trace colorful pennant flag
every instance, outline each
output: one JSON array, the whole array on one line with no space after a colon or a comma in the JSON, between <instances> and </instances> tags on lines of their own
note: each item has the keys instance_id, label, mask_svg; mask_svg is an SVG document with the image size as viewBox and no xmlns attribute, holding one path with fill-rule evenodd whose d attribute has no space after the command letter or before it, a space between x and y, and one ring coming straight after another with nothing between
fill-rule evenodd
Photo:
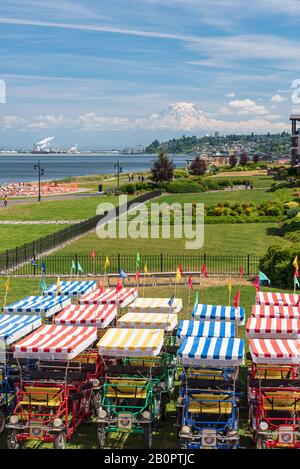
<instances>
[{"instance_id":1,"label":"colorful pennant flag","mask_svg":"<svg viewBox=\"0 0 300 469\"><path fill-rule=\"evenodd\" d=\"M123 287L122 282L120 278L118 278L116 286L116 289L117 293L121 291Z\"/></svg>"},{"instance_id":2,"label":"colorful pennant flag","mask_svg":"<svg viewBox=\"0 0 300 469\"><path fill-rule=\"evenodd\" d=\"M73 270L76 271L76 266L74 260L72 260L71 269L71 273Z\"/></svg>"},{"instance_id":3,"label":"colorful pennant flag","mask_svg":"<svg viewBox=\"0 0 300 469\"><path fill-rule=\"evenodd\" d=\"M296 255L293 262L293 266L294 266L296 270L299 270L298 257L297 255Z\"/></svg>"},{"instance_id":4,"label":"colorful pennant flag","mask_svg":"<svg viewBox=\"0 0 300 469\"><path fill-rule=\"evenodd\" d=\"M254 288L255 286L256 291L260 291L260 286L259 277L260 276L256 275L254 283Z\"/></svg>"},{"instance_id":5,"label":"colorful pennant flag","mask_svg":"<svg viewBox=\"0 0 300 469\"><path fill-rule=\"evenodd\" d=\"M146 275L150 275L150 274L149 270L148 272L147 261L144 266L144 274Z\"/></svg>"},{"instance_id":6,"label":"colorful pennant flag","mask_svg":"<svg viewBox=\"0 0 300 469\"><path fill-rule=\"evenodd\" d=\"M43 292L47 289L47 285L46 282L45 278L43 275L40 285L41 289L43 293L45 293Z\"/></svg>"},{"instance_id":7,"label":"colorful pennant flag","mask_svg":"<svg viewBox=\"0 0 300 469\"><path fill-rule=\"evenodd\" d=\"M267 281L270 286L271 281L270 280L263 272L259 271L259 282L262 283L263 281Z\"/></svg>"},{"instance_id":8,"label":"colorful pennant flag","mask_svg":"<svg viewBox=\"0 0 300 469\"><path fill-rule=\"evenodd\" d=\"M187 287L192 290L193 288L193 281L192 276L189 276L187 284Z\"/></svg>"},{"instance_id":9,"label":"colorful pennant flag","mask_svg":"<svg viewBox=\"0 0 300 469\"><path fill-rule=\"evenodd\" d=\"M106 256L104 266L104 272L108 271L107 270L110 266L110 261L107 255Z\"/></svg>"},{"instance_id":10,"label":"colorful pennant flag","mask_svg":"<svg viewBox=\"0 0 300 469\"><path fill-rule=\"evenodd\" d=\"M208 273L206 263L204 263L202 267L201 273L206 277L208 277Z\"/></svg>"},{"instance_id":11,"label":"colorful pennant flag","mask_svg":"<svg viewBox=\"0 0 300 469\"><path fill-rule=\"evenodd\" d=\"M242 265L240 265L239 274L239 279L242 280L243 274L243 269Z\"/></svg>"},{"instance_id":12,"label":"colorful pennant flag","mask_svg":"<svg viewBox=\"0 0 300 469\"><path fill-rule=\"evenodd\" d=\"M181 273L179 268L177 266L176 273L176 281L178 284L181 278Z\"/></svg>"},{"instance_id":13,"label":"colorful pennant flag","mask_svg":"<svg viewBox=\"0 0 300 469\"><path fill-rule=\"evenodd\" d=\"M127 278L128 276L121 268L119 271L120 278Z\"/></svg>"},{"instance_id":14,"label":"colorful pennant flag","mask_svg":"<svg viewBox=\"0 0 300 469\"><path fill-rule=\"evenodd\" d=\"M139 270L140 266L140 256L139 251L136 255L136 269Z\"/></svg>"},{"instance_id":15,"label":"colorful pennant flag","mask_svg":"<svg viewBox=\"0 0 300 469\"><path fill-rule=\"evenodd\" d=\"M299 284L298 278L295 276L294 277L294 284L295 288L297 287L298 289L300 285Z\"/></svg>"},{"instance_id":16,"label":"colorful pennant flag","mask_svg":"<svg viewBox=\"0 0 300 469\"><path fill-rule=\"evenodd\" d=\"M40 267L40 269L42 274L46 274L46 266L44 262L45 261L42 261Z\"/></svg>"},{"instance_id":17,"label":"colorful pennant flag","mask_svg":"<svg viewBox=\"0 0 300 469\"><path fill-rule=\"evenodd\" d=\"M79 262L78 260L77 263L77 273L81 272L84 273L84 271Z\"/></svg>"},{"instance_id":18,"label":"colorful pennant flag","mask_svg":"<svg viewBox=\"0 0 300 469\"><path fill-rule=\"evenodd\" d=\"M234 299L233 304L235 308L238 308L240 303L240 291L238 290L235 295Z\"/></svg>"},{"instance_id":19,"label":"colorful pennant flag","mask_svg":"<svg viewBox=\"0 0 300 469\"><path fill-rule=\"evenodd\" d=\"M168 302L169 307L171 308L173 304L174 300L174 295L172 295Z\"/></svg>"},{"instance_id":20,"label":"colorful pennant flag","mask_svg":"<svg viewBox=\"0 0 300 469\"><path fill-rule=\"evenodd\" d=\"M227 282L227 287L230 294L232 290L232 281L230 277Z\"/></svg>"},{"instance_id":21,"label":"colorful pennant flag","mask_svg":"<svg viewBox=\"0 0 300 469\"><path fill-rule=\"evenodd\" d=\"M183 274L183 269L182 264L180 261L179 270L182 277Z\"/></svg>"},{"instance_id":22,"label":"colorful pennant flag","mask_svg":"<svg viewBox=\"0 0 300 469\"><path fill-rule=\"evenodd\" d=\"M92 252L91 250L90 256L94 259L95 259L97 255L95 250L93 250Z\"/></svg>"}]
</instances>

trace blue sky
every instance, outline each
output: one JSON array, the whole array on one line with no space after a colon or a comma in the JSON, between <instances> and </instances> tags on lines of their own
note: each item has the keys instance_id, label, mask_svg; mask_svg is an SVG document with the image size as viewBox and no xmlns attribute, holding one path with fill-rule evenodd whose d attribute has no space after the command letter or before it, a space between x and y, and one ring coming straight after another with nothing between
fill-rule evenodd
<instances>
[{"instance_id":1,"label":"blue sky","mask_svg":"<svg viewBox=\"0 0 300 469\"><path fill-rule=\"evenodd\" d=\"M130 145L149 142L156 137L163 139L186 133L201 135L219 130L223 132L275 132L288 129L289 114L292 110L291 92L292 82L300 78L299 63L299 50L300 0L214 0L138 0L53 0L0 0L0 79L6 83L6 103L0 104L0 146L30 147L33 142L49 135L56 135L56 145L66 146L76 143L81 147L103 147ZM181 115L176 114L176 103L189 103L180 107Z\"/></svg>"}]
</instances>

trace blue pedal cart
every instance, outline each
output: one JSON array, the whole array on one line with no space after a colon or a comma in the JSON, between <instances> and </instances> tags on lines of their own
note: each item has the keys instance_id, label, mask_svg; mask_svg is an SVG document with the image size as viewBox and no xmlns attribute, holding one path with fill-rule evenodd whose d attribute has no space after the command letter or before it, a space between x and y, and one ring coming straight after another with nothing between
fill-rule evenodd
<instances>
[{"instance_id":1,"label":"blue pedal cart","mask_svg":"<svg viewBox=\"0 0 300 469\"><path fill-rule=\"evenodd\" d=\"M244 340L231 337L187 337L183 339L178 352L179 360L183 366L182 383L177 404L177 422L179 429L180 446L184 449L200 449L204 448L227 449L239 448L239 437L238 433L239 423L239 402L240 394L238 388L238 366L244 362Z\"/></svg>"}]
</instances>

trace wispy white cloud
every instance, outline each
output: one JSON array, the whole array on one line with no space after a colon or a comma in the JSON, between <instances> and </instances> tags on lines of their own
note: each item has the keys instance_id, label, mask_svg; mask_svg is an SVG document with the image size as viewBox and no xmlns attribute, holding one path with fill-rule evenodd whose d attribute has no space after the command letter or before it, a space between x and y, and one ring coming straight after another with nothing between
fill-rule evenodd
<instances>
[{"instance_id":1,"label":"wispy white cloud","mask_svg":"<svg viewBox=\"0 0 300 469\"><path fill-rule=\"evenodd\" d=\"M288 99L278 94L276 94L272 96L270 100L271 100L272 103L277 103L275 104L281 103L287 100Z\"/></svg>"},{"instance_id":2,"label":"wispy white cloud","mask_svg":"<svg viewBox=\"0 0 300 469\"><path fill-rule=\"evenodd\" d=\"M233 100L229 102L229 107L230 107L236 111L238 115L259 115L268 114L268 111L265 106L261 105L257 105L255 101L248 98L247 99L241 100Z\"/></svg>"},{"instance_id":3,"label":"wispy white cloud","mask_svg":"<svg viewBox=\"0 0 300 469\"><path fill-rule=\"evenodd\" d=\"M167 130L170 132L179 131L194 132L213 131L218 130L229 133L236 132L277 132L286 130L290 127L284 122L273 122L282 116L266 112L265 117L257 116L242 120L234 120L226 121L210 117L202 111L199 111L193 103L177 103L167 107L160 113L156 113L149 116L133 119L129 117L115 116L106 116L91 112L72 117L67 117L63 115L52 115L50 114L38 116L30 120L19 116L7 115L2 118L2 124L5 129L28 130L34 131L62 129L71 129L82 132L125 131L148 130ZM220 115L231 115L229 108L221 109L217 110ZM248 102L252 100L245 100L247 106L251 108L255 108L255 106ZM235 106L244 110L243 104ZM263 113L256 106L257 113Z\"/></svg>"}]
</instances>

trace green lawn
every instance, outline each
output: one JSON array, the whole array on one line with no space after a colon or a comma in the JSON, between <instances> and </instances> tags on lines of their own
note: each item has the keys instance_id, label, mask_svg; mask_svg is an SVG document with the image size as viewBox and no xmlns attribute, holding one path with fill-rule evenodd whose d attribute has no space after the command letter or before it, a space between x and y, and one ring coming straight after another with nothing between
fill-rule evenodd
<instances>
[{"instance_id":1,"label":"green lawn","mask_svg":"<svg viewBox=\"0 0 300 469\"><path fill-rule=\"evenodd\" d=\"M210 192L189 194L173 194L163 195L154 201L160 203L164 202L171 204L175 202L186 203L190 203L194 202L203 203L207 206L214 206L221 202L236 203L248 203L252 202L255 204L259 204L265 201L273 201L284 202L293 200L292 193L294 192L290 189L282 189L275 192L267 192L263 189L249 189L249 190Z\"/></svg>"},{"instance_id":2,"label":"green lawn","mask_svg":"<svg viewBox=\"0 0 300 469\"><path fill-rule=\"evenodd\" d=\"M68 225L0 225L0 235L1 237L0 252L23 245L25 243L27 243L62 229Z\"/></svg>"},{"instance_id":3,"label":"green lawn","mask_svg":"<svg viewBox=\"0 0 300 469\"><path fill-rule=\"evenodd\" d=\"M215 254L255 254L260 255L264 253L269 246L276 245L283 247L291 246L290 242L278 236L277 235L277 223L254 223L250 224L206 224L204 230L204 245L200 252ZM91 232L80 239L60 250L53 255L58 256L78 253L81 254L88 253L94 250L105 254L122 253L133 253L138 251L144 254L156 254L162 252L166 254L193 254L193 251L187 251L185 248L185 239L150 239L99 239L95 232ZM195 254L200 250L194 250Z\"/></svg>"},{"instance_id":4,"label":"green lawn","mask_svg":"<svg viewBox=\"0 0 300 469\"><path fill-rule=\"evenodd\" d=\"M97 196L92 197L87 197L68 199L64 200L50 201L34 202L12 206L6 208L0 207L0 219L3 220L77 220L86 219L95 216L97 206L104 202L116 205L120 202L118 196Z\"/></svg>"},{"instance_id":5,"label":"green lawn","mask_svg":"<svg viewBox=\"0 0 300 469\"><path fill-rule=\"evenodd\" d=\"M161 424L153 439L153 447L157 449L170 448L177 448L178 443L174 425L175 421L175 404L178 391L178 387L176 387L174 395L167 409L168 414L166 422ZM79 427L71 441L67 444L69 448L80 449L96 449L96 425L94 422L89 425L83 425ZM194 280L194 288L199 290L199 302L205 302L209 304L228 304L228 290L226 286L220 286L208 287L204 284L200 287L197 283L196 277ZM25 279L11 278L11 286L8 297L8 302L12 302L27 295L38 293L39 287L39 279ZM127 449L144 448L144 442L142 437L136 436L129 436L122 434L112 434L108 439L107 448L112 449ZM245 307L246 315L249 316L251 307L255 300L255 291L252 285L241 285L241 305ZM194 292L190 299L190 305L188 308L188 293L187 288L183 286L179 286L177 290L176 296L183 299L184 308L180 315L180 319L190 318L194 297ZM253 448L247 426L247 410L242 408L240 416L240 424L241 444L246 447ZM166 286L164 287L147 287L145 290L145 297L157 296L160 297L170 297L174 292L174 286ZM25 448L52 448L52 444L45 444L35 441L30 441L25 444ZM4 297L4 286L5 278L0 278L0 298ZM241 367L241 378L242 382L246 387L245 374L245 368ZM5 444L4 435L0 439L0 448L4 448ZM233 285L232 296L234 295L238 287L237 283ZM244 338L244 330L240 327L239 336ZM48 284L52 281L48 279Z\"/></svg>"},{"instance_id":6,"label":"green lawn","mask_svg":"<svg viewBox=\"0 0 300 469\"><path fill-rule=\"evenodd\" d=\"M221 177L217 174L211 177L216 180L220 179L229 179L234 182L234 181L241 180L245 180L249 181L251 185L255 188L269 188L274 182L274 178L271 176L264 175L252 176L243 176L242 174L240 177L238 172L237 171L235 176L230 175L226 175L226 173L223 173Z\"/></svg>"}]
</instances>

